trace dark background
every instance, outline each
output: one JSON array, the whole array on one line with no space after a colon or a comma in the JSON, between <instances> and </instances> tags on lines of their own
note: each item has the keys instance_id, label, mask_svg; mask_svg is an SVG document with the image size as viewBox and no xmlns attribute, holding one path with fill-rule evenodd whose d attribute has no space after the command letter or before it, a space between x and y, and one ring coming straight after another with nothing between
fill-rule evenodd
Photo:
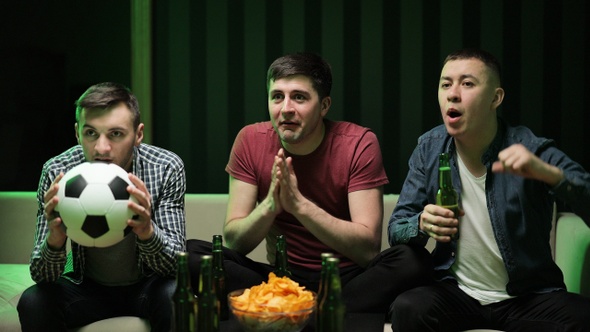
<instances>
[{"instance_id":1,"label":"dark background","mask_svg":"<svg viewBox=\"0 0 590 332\"><path fill-rule=\"evenodd\" d=\"M589 126L590 78L590 4L582 0L547 1L481 0L356 0L196 0L152 1L152 92L150 142L177 152L185 160L189 193L227 193L227 176L224 169L234 137L244 124L267 120L265 81L266 68L275 58L289 52L304 50L320 53L332 64L334 77L333 105L328 117L335 120L347 120L372 128L379 138L390 183L385 193L399 193L407 170L407 162L419 135L441 122L437 100L437 85L442 61L448 53L462 47L481 47L495 54L502 62L506 94L501 113L510 123L527 125L538 135L555 139L559 147L590 170ZM1 155L0 190L36 190L42 163L74 144L74 102L89 85L104 81L116 81L132 87L131 27L132 1L103 0L99 1L22 1L0 2L0 151Z\"/></svg>"}]
</instances>

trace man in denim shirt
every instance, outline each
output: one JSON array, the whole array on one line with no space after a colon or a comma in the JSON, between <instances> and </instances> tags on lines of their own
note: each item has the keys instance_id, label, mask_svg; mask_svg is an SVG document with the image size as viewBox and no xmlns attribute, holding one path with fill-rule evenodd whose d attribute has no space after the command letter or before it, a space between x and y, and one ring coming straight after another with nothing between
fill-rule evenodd
<instances>
[{"instance_id":1,"label":"man in denim shirt","mask_svg":"<svg viewBox=\"0 0 590 332\"><path fill-rule=\"evenodd\" d=\"M526 127L511 127L498 117L496 111L504 97L500 76L500 64L491 54L480 50L462 50L449 55L445 60L439 83L438 96L443 124L421 136L409 162L409 172L389 224L389 241L391 245L409 243L424 246L430 236L437 242L433 255L436 281L431 285L412 289L397 297L390 310L394 331L457 331L476 328L491 328L507 330L562 331L590 331L590 299L566 291L562 273L552 259L549 242L554 201L558 199L568 205L590 225L590 174L555 147L553 140L537 137ZM438 167L439 153L449 152L453 183L460 196L460 214L456 217L451 210L435 205L438 187ZM458 241L450 238L461 229Z\"/></svg>"}]
</instances>

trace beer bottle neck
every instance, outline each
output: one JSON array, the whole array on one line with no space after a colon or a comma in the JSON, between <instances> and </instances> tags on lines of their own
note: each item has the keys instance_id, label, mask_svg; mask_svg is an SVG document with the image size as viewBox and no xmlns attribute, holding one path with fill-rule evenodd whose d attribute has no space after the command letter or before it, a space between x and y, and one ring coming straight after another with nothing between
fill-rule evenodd
<instances>
[{"instance_id":1,"label":"beer bottle neck","mask_svg":"<svg viewBox=\"0 0 590 332\"><path fill-rule=\"evenodd\" d=\"M211 293L212 287L212 256L203 256L201 262L201 266L198 291L199 295L206 293Z\"/></svg>"},{"instance_id":2,"label":"beer bottle neck","mask_svg":"<svg viewBox=\"0 0 590 332\"><path fill-rule=\"evenodd\" d=\"M451 171L450 167L446 166L447 167L440 167L439 170L439 185L441 189L443 189L448 190L453 189L453 185L452 180Z\"/></svg>"},{"instance_id":3,"label":"beer bottle neck","mask_svg":"<svg viewBox=\"0 0 590 332\"><path fill-rule=\"evenodd\" d=\"M176 275L177 283L177 289L185 288L183 289L190 288L190 282L188 264L188 256L186 253L182 253L177 256L178 261L177 262L177 277Z\"/></svg>"},{"instance_id":4,"label":"beer bottle neck","mask_svg":"<svg viewBox=\"0 0 590 332\"><path fill-rule=\"evenodd\" d=\"M288 276L292 276L288 268L287 251L287 247L285 237L281 235L277 237L275 256L275 274L279 277Z\"/></svg>"}]
</instances>

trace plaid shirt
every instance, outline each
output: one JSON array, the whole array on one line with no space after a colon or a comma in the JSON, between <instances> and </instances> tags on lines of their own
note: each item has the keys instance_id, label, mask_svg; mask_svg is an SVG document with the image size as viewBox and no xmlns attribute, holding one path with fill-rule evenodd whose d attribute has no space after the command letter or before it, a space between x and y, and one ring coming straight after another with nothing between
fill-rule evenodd
<instances>
[{"instance_id":1,"label":"plaid shirt","mask_svg":"<svg viewBox=\"0 0 590 332\"><path fill-rule=\"evenodd\" d=\"M167 150L146 144L140 144L139 148L135 146L132 173L143 180L152 198L152 219L154 224L155 234L150 240L144 241L136 240L139 269L145 277L155 274L163 276L174 276L176 269L176 252L185 250L185 221L184 196L186 189L186 179L183 161L175 154ZM44 163L37 193L38 207L34 248L30 260L30 269L32 278L36 283L56 281L62 274L75 283L82 283L85 263L85 247L71 241L71 253L67 254L65 245L57 251L49 248L45 242L49 230L47 221L44 215L44 194L61 171L66 172L85 161L82 147L77 145Z\"/></svg>"}]
</instances>

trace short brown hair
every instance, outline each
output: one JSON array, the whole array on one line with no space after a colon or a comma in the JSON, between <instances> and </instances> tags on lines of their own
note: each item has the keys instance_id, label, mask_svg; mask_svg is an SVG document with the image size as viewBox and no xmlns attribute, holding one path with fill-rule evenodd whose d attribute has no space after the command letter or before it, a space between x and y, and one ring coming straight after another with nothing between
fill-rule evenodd
<instances>
[{"instance_id":1,"label":"short brown hair","mask_svg":"<svg viewBox=\"0 0 590 332\"><path fill-rule=\"evenodd\" d=\"M268 69L267 74L267 91L270 86L271 81L275 81L279 79L295 75L302 75L311 79L313 87L318 94L320 99L330 96L332 84L332 75L330 66L321 56L311 53L294 53L280 57L273 62Z\"/></svg>"},{"instance_id":2,"label":"short brown hair","mask_svg":"<svg viewBox=\"0 0 590 332\"><path fill-rule=\"evenodd\" d=\"M133 114L133 125L134 129L137 129L140 123L140 114L138 100L128 87L121 84L110 82L105 82L94 85L87 89L75 103L76 107L76 122L79 123L80 115L83 110L102 109L102 110L114 107L120 103L124 103Z\"/></svg>"}]
</instances>

